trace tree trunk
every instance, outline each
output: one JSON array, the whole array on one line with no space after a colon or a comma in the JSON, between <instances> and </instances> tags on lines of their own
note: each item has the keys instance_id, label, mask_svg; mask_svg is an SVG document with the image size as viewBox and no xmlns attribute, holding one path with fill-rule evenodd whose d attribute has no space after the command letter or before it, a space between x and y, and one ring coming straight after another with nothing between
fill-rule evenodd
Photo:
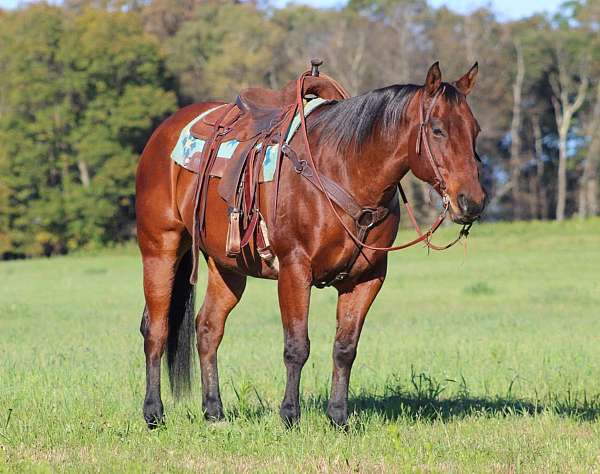
<instances>
[{"instance_id":1,"label":"tree trunk","mask_svg":"<svg viewBox=\"0 0 600 474\"><path fill-rule=\"evenodd\" d=\"M544 172L543 151L543 145L542 141L543 137L540 121L540 117L536 115L533 120L534 145L536 161L536 170L535 191L537 208L536 217L542 220L547 219L547 206L546 191L542 185Z\"/></svg>"},{"instance_id":2,"label":"tree trunk","mask_svg":"<svg viewBox=\"0 0 600 474\"><path fill-rule=\"evenodd\" d=\"M567 139L573 117L583 104L586 96L589 83L588 76L581 72L582 79L577 88L575 99L571 103L570 99L569 84L572 82L559 53L557 60L557 65L558 73L557 77L551 78L551 84L553 91L552 102L555 112L555 118L559 136L559 161L557 181L557 189L556 220L560 221L564 220L565 216L567 193L567 175L566 171L567 151Z\"/></svg>"},{"instance_id":3,"label":"tree trunk","mask_svg":"<svg viewBox=\"0 0 600 474\"><path fill-rule=\"evenodd\" d=\"M89 170L87 164L84 160L80 159L79 161L78 159L78 167L80 175L80 179L84 188L89 188L90 184L90 179Z\"/></svg>"},{"instance_id":4,"label":"tree trunk","mask_svg":"<svg viewBox=\"0 0 600 474\"><path fill-rule=\"evenodd\" d=\"M584 170L581 178L579 194L579 207L578 211L580 218L583 218L597 215L598 211L598 172L600 156L600 138L599 134L600 122L600 82L598 82L595 101L591 119L587 134L590 138L590 143L588 149L584 166Z\"/></svg>"},{"instance_id":5,"label":"tree trunk","mask_svg":"<svg viewBox=\"0 0 600 474\"><path fill-rule=\"evenodd\" d=\"M525 70L521 45L517 40L514 44L517 55L517 67L516 76L513 85L513 104L512 119L510 133L511 141L510 156L511 178L512 186L511 190L513 210L513 219L519 220L523 218L522 211L522 199L519 181L521 173L521 124L522 92Z\"/></svg>"},{"instance_id":6,"label":"tree trunk","mask_svg":"<svg viewBox=\"0 0 600 474\"><path fill-rule=\"evenodd\" d=\"M567 182L566 171L567 149L567 141L568 133L570 126L571 118L569 116L559 128L559 157L557 183L557 197L556 220L563 221L565 217Z\"/></svg>"}]
</instances>

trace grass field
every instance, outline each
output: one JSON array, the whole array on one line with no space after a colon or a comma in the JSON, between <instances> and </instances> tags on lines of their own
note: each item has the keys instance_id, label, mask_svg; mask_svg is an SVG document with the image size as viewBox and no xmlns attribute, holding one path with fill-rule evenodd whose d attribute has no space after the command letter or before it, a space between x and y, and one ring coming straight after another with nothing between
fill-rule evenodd
<instances>
[{"instance_id":1,"label":"grass field","mask_svg":"<svg viewBox=\"0 0 600 474\"><path fill-rule=\"evenodd\" d=\"M149 433L141 417L144 382L142 339L137 330L143 306L140 261L134 248L91 255L0 263L0 471L133 472L223 471L314 472L384 471L483 472L600 472L600 220L584 222L475 225L466 258L461 247L428 256L422 248L393 255L387 281L365 324L351 383L351 429L346 435L329 426L323 410L329 390L336 295L334 290L314 290L311 315L311 355L302 375L303 419L296 429L286 430L279 421L278 408L283 392L282 335L274 282L251 280L243 300L230 317L219 357L226 422L208 425L202 418L199 386L192 398L175 405L167 388L163 387L167 426Z\"/></svg>"}]
</instances>

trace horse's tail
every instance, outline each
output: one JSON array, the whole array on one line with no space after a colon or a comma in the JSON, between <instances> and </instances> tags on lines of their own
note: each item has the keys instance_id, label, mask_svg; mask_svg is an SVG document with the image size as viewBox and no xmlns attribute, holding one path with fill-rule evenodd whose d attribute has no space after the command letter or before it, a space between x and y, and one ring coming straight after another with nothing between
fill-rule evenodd
<instances>
[{"instance_id":1,"label":"horse's tail","mask_svg":"<svg viewBox=\"0 0 600 474\"><path fill-rule=\"evenodd\" d=\"M175 276L168 319L168 335L166 347L167 364L171 389L176 399L191 392L194 355L193 345L195 332L195 287L189 283L189 277L192 270L192 252L188 251L181 260Z\"/></svg>"}]
</instances>

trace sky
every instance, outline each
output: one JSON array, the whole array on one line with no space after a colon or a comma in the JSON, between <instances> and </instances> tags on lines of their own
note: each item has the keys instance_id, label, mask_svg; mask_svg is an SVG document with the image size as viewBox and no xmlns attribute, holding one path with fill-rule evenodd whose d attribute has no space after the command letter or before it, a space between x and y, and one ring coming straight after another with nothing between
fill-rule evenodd
<instances>
[{"instance_id":1,"label":"sky","mask_svg":"<svg viewBox=\"0 0 600 474\"><path fill-rule=\"evenodd\" d=\"M558 7L565 0L428 0L429 4L435 7L445 5L452 9L461 13L467 13L481 6L491 6L492 10L497 14L500 20L506 20L520 18L542 11L552 12L556 11ZM302 3L320 7L333 7L345 2L342 0L295 0L291 3ZM291 2L288 0L274 0L275 5L282 6Z\"/></svg>"},{"instance_id":2,"label":"sky","mask_svg":"<svg viewBox=\"0 0 600 474\"><path fill-rule=\"evenodd\" d=\"M469 12L480 6L485 6L489 5L498 16L499 20L506 20L519 18L541 11L555 11L563 0L428 0L431 5L437 7L445 5L452 9L462 13ZM333 7L342 4L344 0L294 0L293 3L303 3L320 7ZM27 2L23 0L0 0L0 7L5 8L13 8L18 5ZM273 3L279 6L283 6L291 1L289 0L274 0Z\"/></svg>"}]
</instances>

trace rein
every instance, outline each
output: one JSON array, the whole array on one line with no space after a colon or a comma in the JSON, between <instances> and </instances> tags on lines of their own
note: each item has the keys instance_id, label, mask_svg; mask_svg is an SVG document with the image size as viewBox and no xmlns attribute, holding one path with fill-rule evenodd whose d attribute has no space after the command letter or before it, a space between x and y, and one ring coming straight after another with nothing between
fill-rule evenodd
<instances>
[{"instance_id":1,"label":"rein","mask_svg":"<svg viewBox=\"0 0 600 474\"><path fill-rule=\"evenodd\" d=\"M437 246L431 242L431 237L441 225L447 215L450 204L450 199L446 191L446 185L440 171L440 167L431 150L427 132L432 111L439 97L444 92L444 87L440 88L433 97L429 106L425 111L425 100L421 99L420 108L420 119L419 134L416 146L417 155L421 156L423 148L435 175L435 186L442 195L443 206L441 212L427 231L422 233L401 184L398 183L399 192L416 232L418 236L414 239L399 245L386 247L379 247L368 245L363 241L367 235L361 231L358 236L346 225L335 207L332 199L316 167L309 143L304 111L303 89L305 77L311 75L311 71L307 71L298 78L296 90L296 97L301 125L302 136L310 166L315 170L315 180L318 186L325 196L331 208L339 223L357 246L359 251L364 248L376 251L390 252L408 248L423 241L430 250L446 250L468 236L472 224L464 225L455 240L443 246ZM375 220L374 211L371 215L371 221L367 223L366 228L370 228L379 222ZM365 207L364 212L368 213L369 209ZM347 271L343 278L335 278L340 280L347 276Z\"/></svg>"}]
</instances>

